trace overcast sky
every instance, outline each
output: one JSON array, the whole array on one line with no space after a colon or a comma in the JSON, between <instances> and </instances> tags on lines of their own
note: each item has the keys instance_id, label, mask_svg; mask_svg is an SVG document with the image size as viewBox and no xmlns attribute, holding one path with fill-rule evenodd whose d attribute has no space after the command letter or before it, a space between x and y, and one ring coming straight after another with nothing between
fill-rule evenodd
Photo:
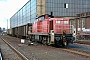
<instances>
[{"instance_id":1,"label":"overcast sky","mask_svg":"<svg viewBox=\"0 0 90 60\"><path fill-rule=\"evenodd\" d=\"M8 28L10 28L10 22L9 22L11 17L24 5L27 1L30 1L28 0L0 0L0 27L5 28L7 28L7 19L8 21Z\"/></svg>"}]
</instances>

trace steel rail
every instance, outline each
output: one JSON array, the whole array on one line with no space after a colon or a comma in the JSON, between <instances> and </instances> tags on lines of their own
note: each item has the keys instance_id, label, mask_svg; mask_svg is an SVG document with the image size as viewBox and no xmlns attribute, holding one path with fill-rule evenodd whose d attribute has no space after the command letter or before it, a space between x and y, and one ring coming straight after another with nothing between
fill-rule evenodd
<instances>
[{"instance_id":1,"label":"steel rail","mask_svg":"<svg viewBox=\"0 0 90 60\"><path fill-rule=\"evenodd\" d=\"M69 52L73 54L76 54L82 56L89 58L90 58L90 52L88 52L86 51L73 48L64 48L61 50Z\"/></svg>"},{"instance_id":2,"label":"steel rail","mask_svg":"<svg viewBox=\"0 0 90 60\"><path fill-rule=\"evenodd\" d=\"M10 42L8 42L1 37L1 38L12 50L17 53L17 55L23 59L24 60L28 60L28 58L26 57L17 50L11 45L8 43Z\"/></svg>"},{"instance_id":3,"label":"steel rail","mask_svg":"<svg viewBox=\"0 0 90 60\"><path fill-rule=\"evenodd\" d=\"M90 58L90 52L86 51L73 48L67 47L60 47L56 48L58 47L47 46L50 48L55 48L53 49L57 48L56 49L60 50L74 54L88 58ZM45 46L46 46L46 45L45 44Z\"/></svg>"}]
</instances>

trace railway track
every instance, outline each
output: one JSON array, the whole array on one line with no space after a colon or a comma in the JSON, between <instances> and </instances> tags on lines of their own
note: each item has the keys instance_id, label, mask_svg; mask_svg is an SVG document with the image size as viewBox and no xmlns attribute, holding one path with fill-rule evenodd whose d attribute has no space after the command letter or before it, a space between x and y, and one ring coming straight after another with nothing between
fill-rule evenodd
<instances>
[{"instance_id":1,"label":"railway track","mask_svg":"<svg viewBox=\"0 0 90 60\"><path fill-rule=\"evenodd\" d=\"M66 47L58 47L57 49L61 50L72 53L72 54L76 54L87 58L90 58L90 51L84 50L81 49L68 46ZM77 44L78 44L78 43L77 42ZM72 45L73 45L73 44L72 43ZM81 45L81 44L80 43L80 45Z\"/></svg>"},{"instance_id":2,"label":"railway track","mask_svg":"<svg viewBox=\"0 0 90 60\"><path fill-rule=\"evenodd\" d=\"M77 48L65 47L57 47L59 48L53 47L55 48L59 50L60 50L74 54L82 56L90 59L90 52L89 51L81 50ZM52 49L52 46L49 46L49 49L51 47Z\"/></svg>"},{"instance_id":3,"label":"railway track","mask_svg":"<svg viewBox=\"0 0 90 60\"><path fill-rule=\"evenodd\" d=\"M66 47L61 47L63 46L56 48L56 47L54 48L61 50L72 53L72 54L76 54L87 58L90 58L90 51L80 49L68 46ZM51 47L53 46L48 46ZM77 42L76 44L78 44ZM86 44L86 43L85 42L85 44ZM73 44L72 43L72 45L73 45ZM81 45L81 44L80 43L80 45Z\"/></svg>"},{"instance_id":4,"label":"railway track","mask_svg":"<svg viewBox=\"0 0 90 60\"><path fill-rule=\"evenodd\" d=\"M89 58L90 58L90 52L86 51L73 48L71 48L67 47L69 48L64 48L61 50L65 51L75 54L82 56Z\"/></svg>"},{"instance_id":5,"label":"railway track","mask_svg":"<svg viewBox=\"0 0 90 60\"><path fill-rule=\"evenodd\" d=\"M54 48L68 52L73 53L71 54L75 54L88 58L90 58L90 52L89 51L81 50L77 48L72 48L74 47L70 48L72 47L60 47L58 48L54 47ZM52 49L52 46L48 46L51 47Z\"/></svg>"},{"instance_id":6,"label":"railway track","mask_svg":"<svg viewBox=\"0 0 90 60\"><path fill-rule=\"evenodd\" d=\"M28 58L27 58L17 50L5 40L1 37L0 36L1 40L3 40L10 48L10 49L14 51L14 54L15 52L18 56L19 58L20 56L21 60L28 60Z\"/></svg>"},{"instance_id":7,"label":"railway track","mask_svg":"<svg viewBox=\"0 0 90 60\"><path fill-rule=\"evenodd\" d=\"M60 52L61 50L67 52L67 53L75 54L75 55L78 55L90 59L90 52L89 51L82 50L74 48L73 47L71 48L71 47L66 47L66 48L60 47L60 48L52 47L52 46L46 46L46 45L43 45L43 47L50 50L54 50ZM26 44L25 46L27 46L28 49L29 49L29 47L31 48L36 47L36 48L39 47L39 49L43 49L40 45L42 45L42 44L39 44L37 46L27 46ZM29 54L31 54L30 51L32 51L32 50L29 50ZM14 39L14 40L12 39L11 40L13 40L15 42L16 40ZM24 45L19 47L24 47ZM49 54L49 52L47 51L47 54ZM8 39L10 39L10 37L8 37ZM23 49L24 52L26 51ZM4 39L7 40L7 38ZM35 54L38 53L38 51ZM39 53L39 54L42 54L42 53ZM31 55L33 59L33 56ZM9 40L8 42L10 42ZM13 42L11 42L12 44ZM16 44L18 44L18 42ZM28 50L26 50L27 52ZM33 53L34 54L35 51ZM28 57L29 58L30 56ZM46 50L44 49L46 51ZM14 40L15 40L15 41ZM18 40L17 41L18 41ZM25 48L26 49L26 48ZM35 49L34 49L35 50ZM25 54L24 54L25 55Z\"/></svg>"}]
</instances>

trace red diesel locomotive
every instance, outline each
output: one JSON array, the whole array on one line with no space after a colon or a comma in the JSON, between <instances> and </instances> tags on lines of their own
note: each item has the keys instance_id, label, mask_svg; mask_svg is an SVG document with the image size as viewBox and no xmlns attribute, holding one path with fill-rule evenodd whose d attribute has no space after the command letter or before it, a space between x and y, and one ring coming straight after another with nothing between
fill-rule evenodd
<instances>
[{"instance_id":1,"label":"red diesel locomotive","mask_svg":"<svg viewBox=\"0 0 90 60\"><path fill-rule=\"evenodd\" d=\"M29 27L33 29L29 29L28 34L29 39L32 41L37 41L43 43L43 44L52 45L52 44L56 46L66 46L70 43L73 43L74 39L73 33L74 35L75 31L74 33L74 28L71 24L70 26L70 22L68 18L52 18L50 15L47 14L43 15L39 17L38 18L36 23L35 21L32 25L32 26Z\"/></svg>"}]
</instances>

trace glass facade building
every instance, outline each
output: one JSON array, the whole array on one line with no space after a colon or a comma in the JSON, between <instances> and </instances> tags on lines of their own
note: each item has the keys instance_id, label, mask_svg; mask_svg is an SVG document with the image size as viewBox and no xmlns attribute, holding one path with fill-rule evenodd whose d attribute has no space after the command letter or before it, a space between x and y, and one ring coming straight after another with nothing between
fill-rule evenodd
<instances>
[{"instance_id":1,"label":"glass facade building","mask_svg":"<svg viewBox=\"0 0 90 60\"><path fill-rule=\"evenodd\" d=\"M44 14L51 14L52 11L53 15L54 16L69 17L75 17L76 15L77 14L90 11L90 0L29 0L22 8L13 15L10 19L10 28L18 27L19 26L26 25L28 23L34 23L36 20L37 22L36 17Z\"/></svg>"}]
</instances>

